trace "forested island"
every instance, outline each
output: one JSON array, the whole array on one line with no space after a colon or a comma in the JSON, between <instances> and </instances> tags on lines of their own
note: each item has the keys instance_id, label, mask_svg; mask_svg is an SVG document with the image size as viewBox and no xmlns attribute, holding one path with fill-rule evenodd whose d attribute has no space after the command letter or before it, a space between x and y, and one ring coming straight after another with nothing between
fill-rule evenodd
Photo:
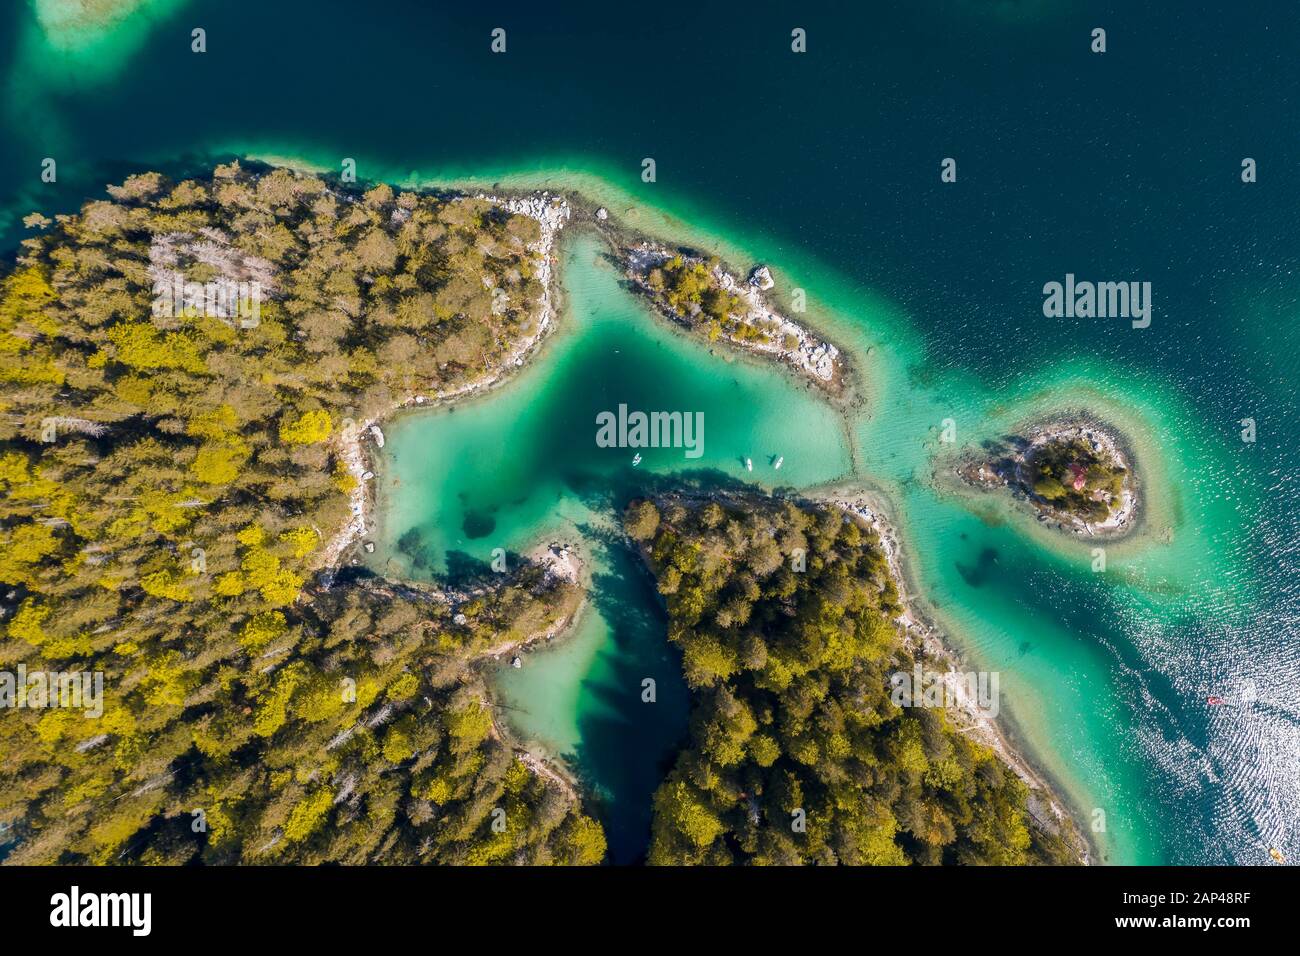
<instances>
[{"instance_id":1,"label":"forested island","mask_svg":"<svg viewBox=\"0 0 1300 956\"><path fill-rule=\"evenodd\" d=\"M543 222L489 199L398 192L385 185L352 192L313 176L230 164L205 177L172 182L157 174L136 175L71 216L27 218L36 232L0 285L0 620L0 669L103 672L104 716L94 721L69 708L6 710L0 722L0 813L16 837L9 862L518 862L596 863L605 856L602 829L554 779L531 772L497 731L474 663L484 650L556 626L575 606L575 589L527 562L475 592L453 594L370 581L327 584L338 554L322 555L337 530L356 521L358 488L340 437L418 394L455 394L493 380L538 334L545 317Z\"/></svg>"},{"instance_id":2,"label":"forested island","mask_svg":"<svg viewBox=\"0 0 1300 956\"><path fill-rule=\"evenodd\" d=\"M1080 842L1068 819L1042 825L1028 812L1026 787L994 753L958 732L944 707L898 707L890 698L890 673L910 671L915 661L895 622L903 608L879 535L837 507L754 496L718 500L670 495L631 503L625 515L626 532L641 545L668 605L670 640L681 648L693 700L689 742L655 796L650 864L1060 864L1078 862Z\"/></svg>"},{"instance_id":3,"label":"forested island","mask_svg":"<svg viewBox=\"0 0 1300 956\"><path fill-rule=\"evenodd\" d=\"M1006 487L1036 510L1040 521L1055 522L1061 529L1088 535L1119 536L1133 529L1138 499L1130 458L1113 428L1091 421L1053 421L1027 427L999 442L990 443L978 454L969 456L958 465L957 473L967 484L982 488Z\"/></svg>"}]
</instances>

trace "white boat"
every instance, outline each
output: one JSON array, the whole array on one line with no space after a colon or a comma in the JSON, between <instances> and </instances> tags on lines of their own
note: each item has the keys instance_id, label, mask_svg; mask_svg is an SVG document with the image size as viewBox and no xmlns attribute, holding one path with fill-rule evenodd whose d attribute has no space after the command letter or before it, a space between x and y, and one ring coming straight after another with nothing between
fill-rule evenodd
<instances>
[{"instance_id":1,"label":"white boat","mask_svg":"<svg viewBox=\"0 0 1300 956\"><path fill-rule=\"evenodd\" d=\"M776 460L774 464L774 469L779 470L784 462L783 456L779 456Z\"/></svg>"},{"instance_id":2,"label":"white boat","mask_svg":"<svg viewBox=\"0 0 1300 956\"><path fill-rule=\"evenodd\" d=\"M752 459L747 457L745 459L745 465L748 471L752 472L753 468Z\"/></svg>"},{"instance_id":3,"label":"white boat","mask_svg":"<svg viewBox=\"0 0 1300 956\"><path fill-rule=\"evenodd\" d=\"M632 463L634 467L638 466L642 461L642 457L638 452L634 457Z\"/></svg>"}]
</instances>

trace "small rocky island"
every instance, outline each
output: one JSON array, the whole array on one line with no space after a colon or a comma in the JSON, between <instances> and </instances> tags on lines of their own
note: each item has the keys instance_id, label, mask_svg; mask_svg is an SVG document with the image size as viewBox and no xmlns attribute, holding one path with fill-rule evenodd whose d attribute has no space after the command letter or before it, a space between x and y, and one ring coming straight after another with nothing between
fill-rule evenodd
<instances>
[{"instance_id":1,"label":"small rocky island","mask_svg":"<svg viewBox=\"0 0 1300 956\"><path fill-rule=\"evenodd\" d=\"M715 257L708 258L644 242L622 250L627 279L632 288L646 297L670 319L707 336L711 342L721 339L741 349L776 357L834 396L842 392L844 381L844 360L837 346L822 340L772 307L764 294L776 285L768 267L757 265L744 282L738 279Z\"/></svg>"},{"instance_id":2,"label":"small rocky island","mask_svg":"<svg viewBox=\"0 0 1300 956\"><path fill-rule=\"evenodd\" d=\"M1133 528L1137 502L1136 487L1129 457L1115 431L1096 422L1056 421L1036 425L996 442L986 443L980 453L966 457L957 467L958 476L969 485L981 488L1009 487L1017 498L1024 500L1037 511L1040 523L1056 522L1059 528L1078 534L1094 536L1121 536Z\"/></svg>"}]
</instances>

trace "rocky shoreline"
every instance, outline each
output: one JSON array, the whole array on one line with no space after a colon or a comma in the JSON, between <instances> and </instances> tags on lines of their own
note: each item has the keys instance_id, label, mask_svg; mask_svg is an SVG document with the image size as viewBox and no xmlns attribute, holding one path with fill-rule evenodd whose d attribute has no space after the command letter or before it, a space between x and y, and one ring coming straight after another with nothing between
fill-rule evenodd
<instances>
[{"instance_id":1,"label":"rocky shoreline","mask_svg":"<svg viewBox=\"0 0 1300 956\"><path fill-rule=\"evenodd\" d=\"M769 304L764 294L776 285L769 269L763 265L756 266L744 282L719 263L711 267L711 275L723 292L738 296L745 306L743 313L732 317L742 325L754 330L761 338L742 337L724 330L720 337L734 347L781 361L821 388L836 395L844 389L845 361L839 349L788 318ZM651 270L679 256L688 264L705 263L704 259L677 251L656 243L641 241L619 249L626 278L633 288L651 301L662 314L678 324L686 324L685 319L665 304L647 282Z\"/></svg>"}]
</instances>

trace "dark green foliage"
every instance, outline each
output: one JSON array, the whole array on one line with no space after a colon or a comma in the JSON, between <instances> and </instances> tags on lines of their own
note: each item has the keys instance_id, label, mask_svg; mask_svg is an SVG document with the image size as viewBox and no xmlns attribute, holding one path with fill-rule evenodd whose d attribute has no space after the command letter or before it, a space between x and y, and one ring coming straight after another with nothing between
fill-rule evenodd
<instances>
[{"instance_id":1,"label":"dark green foliage","mask_svg":"<svg viewBox=\"0 0 1300 956\"><path fill-rule=\"evenodd\" d=\"M660 520L646 549L668 605L670 639L683 650L687 679L695 694L690 743L655 796L650 863L862 864L1067 862L1071 855L1063 842L1033 826L1026 809L1027 789L992 751L956 732L941 709L900 708L890 701L889 673L913 667L893 620L900 612L897 593L876 534L831 508L756 498L720 504L666 498L656 502ZM645 504L635 503L628 515L645 532Z\"/></svg>"},{"instance_id":2,"label":"dark green foliage","mask_svg":"<svg viewBox=\"0 0 1300 956\"><path fill-rule=\"evenodd\" d=\"M714 270L719 266L717 259L706 261L677 256L650 270L646 277L646 286L654 298L659 301L672 313L690 325L705 330L712 340L723 333L742 341L768 341L768 333L743 320L747 306L740 296L723 288Z\"/></svg>"},{"instance_id":3,"label":"dark green foliage","mask_svg":"<svg viewBox=\"0 0 1300 956\"><path fill-rule=\"evenodd\" d=\"M1093 522L1104 521L1119 504L1127 476L1126 471L1104 451L1094 451L1089 443L1080 438L1051 440L1035 448L1026 463L1027 480L1034 494L1054 510Z\"/></svg>"}]
</instances>

